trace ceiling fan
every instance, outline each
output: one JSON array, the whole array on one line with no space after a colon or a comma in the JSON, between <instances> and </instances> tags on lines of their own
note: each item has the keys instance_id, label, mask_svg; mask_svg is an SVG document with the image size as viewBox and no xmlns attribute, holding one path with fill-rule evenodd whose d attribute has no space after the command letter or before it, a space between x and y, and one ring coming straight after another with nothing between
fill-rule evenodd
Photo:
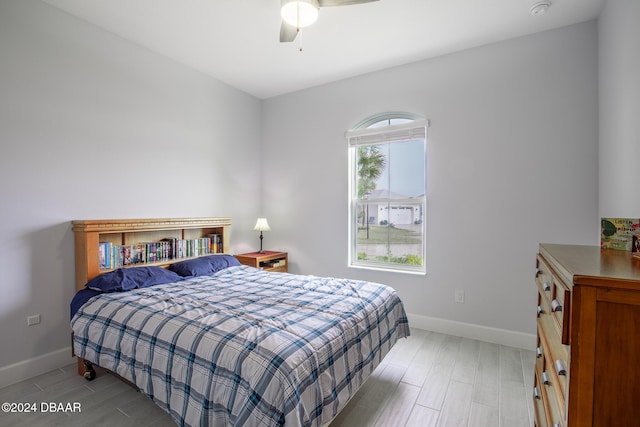
<instances>
[{"instance_id":1,"label":"ceiling fan","mask_svg":"<svg viewBox=\"0 0 640 427\"><path fill-rule=\"evenodd\" d=\"M282 20L280 32L280 42L293 42L301 29L312 24L317 20L319 7L324 7L345 6L371 2L376 0L281 0L281 14Z\"/></svg>"}]
</instances>

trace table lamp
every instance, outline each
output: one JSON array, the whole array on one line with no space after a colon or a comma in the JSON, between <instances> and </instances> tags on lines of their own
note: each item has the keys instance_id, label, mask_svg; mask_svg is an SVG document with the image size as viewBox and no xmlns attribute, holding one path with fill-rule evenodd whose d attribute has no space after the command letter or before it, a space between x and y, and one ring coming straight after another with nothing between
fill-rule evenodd
<instances>
[{"instance_id":1,"label":"table lamp","mask_svg":"<svg viewBox=\"0 0 640 427\"><path fill-rule=\"evenodd\" d=\"M268 223L266 218L258 218L253 230L256 231L260 231L260 249L257 253L264 253L263 246L263 231L271 231L271 230Z\"/></svg>"}]
</instances>

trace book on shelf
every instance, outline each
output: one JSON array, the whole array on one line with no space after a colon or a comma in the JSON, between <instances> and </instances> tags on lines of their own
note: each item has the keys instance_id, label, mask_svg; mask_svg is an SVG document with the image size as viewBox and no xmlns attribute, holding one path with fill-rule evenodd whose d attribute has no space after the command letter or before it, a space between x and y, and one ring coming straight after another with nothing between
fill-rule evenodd
<instances>
[{"instance_id":1,"label":"book on shelf","mask_svg":"<svg viewBox=\"0 0 640 427\"><path fill-rule=\"evenodd\" d=\"M284 259L276 259L272 260L262 261L260 263L260 267L265 268L273 268L282 267L286 265L286 260Z\"/></svg>"},{"instance_id":2,"label":"book on shelf","mask_svg":"<svg viewBox=\"0 0 640 427\"><path fill-rule=\"evenodd\" d=\"M107 269L111 268L111 242L100 242L98 248L99 254L98 252L99 260L99 269Z\"/></svg>"},{"instance_id":3,"label":"book on shelf","mask_svg":"<svg viewBox=\"0 0 640 427\"><path fill-rule=\"evenodd\" d=\"M159 247L157 253L157 258L160 260L167 259L171 259L178 258L178 248L177 250L179 239L175 238L166 238L161 241L156 243L160 246Z\"/></svg>"},{"instance_id":4,"label":"book on shelf","mask_svg":"<svg viewBox=\"0 0 640 427\"><path fill-rule=\"evenodd\" d=\"M223 253L222 238L223 237L219 234L210 234L206 236L209 240L209 247L210 253Z\"/></svg>"},{"instance_id":5,"label":"book on shelf","mask_svg":"<svg viewBox=\"0 0 640 427\"><path fill-rule=\"evenodd\" d=\"M283 259L278 259L274 260L266 261L265 264L266 264L270 267L274 268L279 267L286 265L286 261Z\"/></svg>"}]
</instances>

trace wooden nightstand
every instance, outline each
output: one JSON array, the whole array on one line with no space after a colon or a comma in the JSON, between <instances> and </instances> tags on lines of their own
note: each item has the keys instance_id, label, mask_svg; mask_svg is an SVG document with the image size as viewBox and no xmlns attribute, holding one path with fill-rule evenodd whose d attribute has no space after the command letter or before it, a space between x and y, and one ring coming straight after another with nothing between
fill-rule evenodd
<instances>
[{"instance_id":1,"label":"wooden nightstand","mask_svg":"<svg viewBox=\"0 0 640 427\"><path fill-rule=\"evenodd\" d=\"M267 271L282 272L288 272L288 253L276 251L264 251L263 253L255 252L234 255L241 264L263 269Z\"/></svg>"}]
</instances>

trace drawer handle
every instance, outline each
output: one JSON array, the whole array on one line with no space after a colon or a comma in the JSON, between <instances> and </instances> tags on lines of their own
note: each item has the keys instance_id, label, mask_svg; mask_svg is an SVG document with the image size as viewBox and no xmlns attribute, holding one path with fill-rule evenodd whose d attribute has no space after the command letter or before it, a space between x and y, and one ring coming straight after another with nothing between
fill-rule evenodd
<instances>
[{"instance_id":1,"label":"drawer handle","mask_svg":"<svg viewBox=\"0 0 640 427\"><path fill-rule=\"evenodd\" d=\"M542 380L543 384L548 385L550 385L551 384L549 376L545 370L542 374Z\"/></svg>"},{"instance_id":2,"label":"drawer handle","mask_svg":"<svg viewBox=\"0 0 640 427\"><path fill-rule=\"evenodd\" d=\"M551 290L551 286L549 282L544 282L543 285L543 290L549 292Z\"/></svg>"},{"instance_id":3,"label":"drawer handle","mask_svg":"<svg viewBox=\"0 0 640 427\"><path fill-rule=\"evenodd\" d=\"M558 375L561 375L566 376L566 367L564 361L560 359L557 359L555 362L555 368Z\"/></svg>"},{"instance_id":4,"label":"drawer handle","mask_svg":"<svg viewBox=\"0 0 640 427\"><path fill-rule=\"evenodd\" d=\"M562 311L562 306L559 301L555 299L551 301L552 310L553 312L557 312Z\"/></svg>"},{"instance_id":5,"label":"drawer handle","mask_svg":"<svg viewBox=\"0 0 640 427\"><path fill-rule=\"evenodd\" d=\"M554 422L553 427L562 427L560 423L555 423Z\"/></svg>"},{"instance_id":6,"label":"drawer handle","mask_svg":"<svg viewBox=\"0 0 640 427\"><path fill-rule=\"evenodd\" d=\"M538 346L536 349L536 358L541 358L543 355L543 351L541 346Z\"/></svg>"},{"instance_id":7,"label":"drawer handle","mask_svg":"<svg viewBox=\"0 0 640 427\"><path fill-rule=\"evenodd\" d=\"M534 387L533 394L534 399L541 399L540 393L538 387Z\"/></svg>"},{"instance_id":8,"label":"drawer handle","mask_svg":"<svg viewBox=\"0 0 640 427\"><path fill-rule=\"evenodd\" d=\"M538 315L544 314L544 308L543 310L542 306L538 305L537 310Z\"/></svg>"}]
</instances>

